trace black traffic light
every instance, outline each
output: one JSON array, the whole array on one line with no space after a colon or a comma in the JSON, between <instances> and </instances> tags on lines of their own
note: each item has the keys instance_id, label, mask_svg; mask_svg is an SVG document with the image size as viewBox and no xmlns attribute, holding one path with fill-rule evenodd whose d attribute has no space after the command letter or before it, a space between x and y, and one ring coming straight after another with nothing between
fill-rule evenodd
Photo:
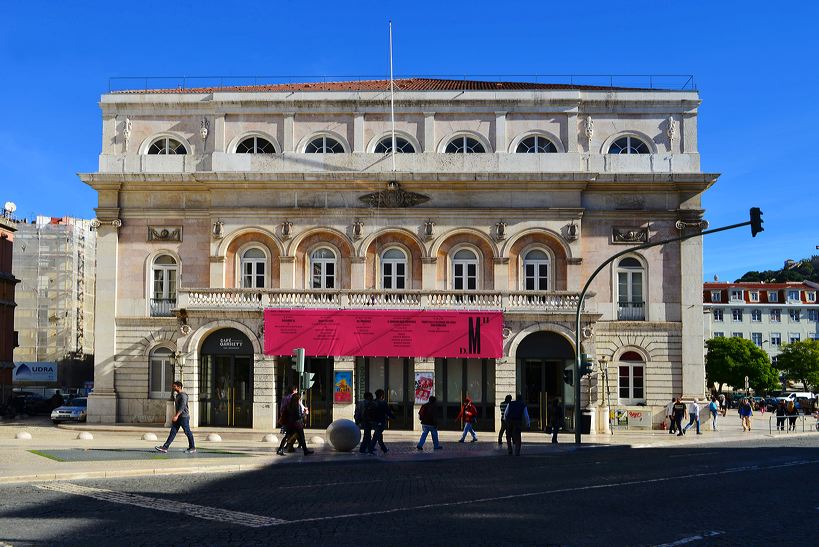
<instances>
[{"instance_id":1,"label":"black traffic light","mask_svg":"<svg viewBox=\"0 0 819 547\"><path fill-rule=\"evenodd\" d=\"M580 372L580 376L585 376L591 374L593 369L593 364L592 357L587 354L581 354Z\"/></svg>"},{"instance_id":2,"label":"black traffic light","mask_svg":"<svg viewBox=\"0 0 819 547\"><path fill-rule=\"evenodd\" d=\"M563 372L563 377L564 383L565 383L569 385L573 385L573 370L569 369L564 369Z\"/></svg>"},{"instance_id":3,"label":"black traffic light","mask_svg":"<svg viewBox=\"0 0 819 547\"><path fill-rule=\"evenodd\" d=\"M762 226L763 222L762 217L762 211L757 207L752 207L750 210L750 217L751 231L753 238L760 232L764 231L764 228Z\"/></svg>"}]
</instances>

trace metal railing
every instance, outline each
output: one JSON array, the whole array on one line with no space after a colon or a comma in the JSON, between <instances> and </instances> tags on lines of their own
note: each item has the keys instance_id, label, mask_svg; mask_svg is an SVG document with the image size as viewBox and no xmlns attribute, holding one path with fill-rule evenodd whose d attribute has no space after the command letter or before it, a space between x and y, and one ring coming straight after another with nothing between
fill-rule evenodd
<instances>
[{"instance_id":1,"label":"metal railing","mask_svg":"<svg viewBox=\"0 0 819 547\"><path fill-rule=\"evenodd\" d=\"M780 417L775 415L769 416L769 434L772 435L775 428L779 432L787 432L796 431L801 425L801 432L812 431L814 430L819 432L819 412L811 414L799 414L795 416L787 416ZM778 421L774 428L774 420Z\"/></svg>"},{"instance_id":2,"label":"metal railing","mask_svg":"<svg viewBox=\"0 0 819 547\"><path fill-rule=\"evenodd\" d=\"M645 320L645 302L618 302L618 320L629 321L640 321Z\"/></svg>"},{"instance_id":3,"label":"metal railing","mask_svg":"<svg viewBox=\"0 0 819 547\"><path fill-rule=\"evenodd\" d=\"M175 316L173 311L176 306L176 299L162 299L152 298L150 304L151 316L156 317L166 317Z\"/></svg>"},{"instance_id":4,"label":"metal railing","mask_svg":"<svg viewBox=\"0 0 819 547\"><path fill-rule=\"evenodd\" d=\"M413 74L395 76L395 80L415 78L453 80L463 82L461 89L467 90L476 88L475 82L507 82L595 87L603 89L643 89L663 91L693 91L697 89L693 75L687 74L475 74L471 75L455 74ZM316 91L339 89L328 85L337 82L360 82L389 79L388 74L372 75L283 75L223 76L139 76L111 77L108 81L108 92L164 90L187 91L199 89L218 91L244 87L301 83L313 84L310 89ZM349 86L342 91L373 90L371 86L363 86L359 89L354 85Z\"/></svg>"}]
</instances>

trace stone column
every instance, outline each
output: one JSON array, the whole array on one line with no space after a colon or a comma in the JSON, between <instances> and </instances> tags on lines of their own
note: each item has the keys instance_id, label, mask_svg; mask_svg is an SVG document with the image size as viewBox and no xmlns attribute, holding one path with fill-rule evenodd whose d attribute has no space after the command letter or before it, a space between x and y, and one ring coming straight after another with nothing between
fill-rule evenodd
<instances>
[{"instance_id":1,"label":"stone column","mask_svg":"<svg viewBox=\"0 0 819 547\"><path fill-rule=\"evenodd\" d=\"M213 138L214 152L226 152L225 131L225 114L215 116L214 123L214 136Z\"/></svg>"},{"instance_id":2,"label":"stone column","mask_svg":"<svg viewBox=\"0 0 819 547\"><path fill-rule=\"evenodd\" d=\"M500 406L500 402L504 400L507 395L512 395L513 401L519 391L516 384L516 361L514 356L504 356L503 358L495 360L495 386L496 390L495 397L495 431L499 431L501 423Z\"/></svg>"},{"instance_id":3,"label":"stone column","mask_svg":"<svg viewBox=\"0 0 819 547\"><path fill-rule=\"evenodd\" d=\"M504 291L516 290L516 288L509 287L509 257L497 257L493 259L494 265L494 286L493 290Z\"/></svg>"},{"instance_id":4,"label":"stone column","mask_svg":"<svg viewBox=\"0 0 819 547\"><path fill-rule=\"evenodd\" d=\"M578 153L579 151L578 143L579 129L577 111L569 112L565 132L562 131L560 137L564 141L567 153Z\"/></svg>"},{"instance_id":5,"label":"stone column","mask_svg":"<svg viewBox=\"0 0 819 547\"><path fill-rule=\"evenodd\" d=\"M437 289L437 257L427 257L422 259L422 290L429 291Z\"/></svg>"},{"instance_id":6,"label":"stone column","mask_svg":"<svg viewBox=\"0 0 819 547\"><path fill-rule=\"evenodd\" d=\"M424 112L423 141L422 145L424 153L435 153L435 112Z\"/></svg>"},{"instance_id":7,"label":"stone column","mask_svg":"<svg viewBox=\"0 0 819 547\"><path fill-rule=\"evenodd\" d=\"M224 256L209 256L210 268L210 288L224 288L225 282L225 264L226 260Z\"/></svg>"},{"instance_id":8,"label":"stone column","mask_svg":"<svg viewBox=\"0 0 819 547\"><path fill-rule=\"evenodd\" d=\"M507 117L507 112L503 111L501 112L495 112L496 119L495 128L495 151L498 153L506 153L508 145L506 128L507 122L506 115Z\"/></svg>"},{"instance_id":9,"label":"stone column","mask_svg":"<svg viewBox=\"0 0 819 547\"><path fill-rule=\"evenodd\" d=\"M97 229L97 262L95 312L95 332L94 351L95 355L94 374L94 389L88 400L88 413L87 422L92 423L117 423L117 395L115 386L116 352L117 279L118 275L118 230L122 223L118 218L110 218L106 220L93 220L92 225Z\"/></svg>"},{"instance_id":10,"label":"stone column","mask_svg":"<svg viewBox=\"0 0 819 547\"><path fill-rule=\"evenodd\" d=\"M351 289L356 290L361 290L366 288L366 261L365 257L352 256L354 257L350 257L351 269Z\"/></svg>"},{"instance_id":11,"label":"stone column","mask_svg":"<svg viewBox=\"0 0 819 547\"><path fill-rule=\"evenodd\" d=\"M332 417L333 421L340 419L345 419L354 420L355 398L354 396L350 403L333 403L332 409ZM352 380L351 387L353 391L356 384L355 371L355 357L352 356L334 357L334 371L348 371L352 372Z\"/></svg>"},{"instance_id":12,"label":"stone column","mask_svg":"<svg viewBox=\"0 0 819 547\"><path fill-rule=\"evenodd\" d=\"M253 368L253 429L273 430L275 426L276 409L275 376L275 356L268 356L264 354L255 354Z\"/></svg>"},{"instance_id":13,"label":"stone column","mask_svg":"<svg viewBox=\"0 0 819 547\"><path fill-rule=\"evenodd\" d=\"M295 257L289 256L279 256L280 266L280 289L295 289Z\"/></svg>"},{"instance_id":14,"label":"stone column","mask_svg":"<svg viewBox=\"0 0 819 547\"><path fill-rule=\"evenodd\" d=\"M705 390L704 337L704 322L702 298L702 238L693 238L679 243L680 249L681 318L682 324L682 397L688 399L694 397L702 398Z\"/></svg>"},{"instance_id":15,"label":"stone column","mask_svg":"<svg viewBox=\"0 0 819 547\"><path fill-rule=\"evenodd\" d=\"M415 380L415 372L430 372L434 378L435 366L435 358L414 358L414 369L410 374L409 381L413 383L413 387ZM413 430L419 432L422 430L420 421L418 415L421 405L417 404L413 404L413 415L412 419L413 425ZM442 404L444 400L439 400L437 404ZM411 391L413 398L414 396L414 387Z\"/></svg>"},{"instance_id":16,"label":"stone column","mask_svg":"<svg viewBox=\"0 0 819 547\"><path fill-rule=\"evenodd\" d=\"M358 153L365 152L364 133L364 114L359 113L354 116L353 131L353 152Z\"/></svg>"},{"instance_id":17,"label":"stone column","mask_svg":"<svg viewBox=\"0 0 819 547\"><path fill-rule=\"evenodd\" d=\"M294 131L294 112L284 112L283 129L283 139L282 146L283 152L295 152Z\"/></svg>"}]
</instances>

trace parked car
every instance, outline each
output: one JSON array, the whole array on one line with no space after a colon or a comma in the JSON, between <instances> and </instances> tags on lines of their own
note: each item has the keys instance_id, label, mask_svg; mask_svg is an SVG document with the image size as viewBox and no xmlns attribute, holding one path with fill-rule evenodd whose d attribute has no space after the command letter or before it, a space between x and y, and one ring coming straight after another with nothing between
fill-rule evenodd
<instances>
[{"instance_id":1,"label":"parked car","mask_svg":"<svg viewBox=\"0 0 819 547\"><path fill-rule=\"evenodd\" d=\"M41 415L47 415L52 409L49 398L47 399L38 394L34 393L19 391L21 392L13 392L11 402L11 406L16 414Z\"/></svg>"},{"instance_id":2,"label":"parked car","mask_svg":"<svg viewBox=\"0 0 819 547\"><path fill-rule=\"evenodd\" d=\"M51 413L51 419L54 424L71 421L80 422L85 422L87 417L87 397L77 397L72 399L62 406L55 409Z\"/></svg>"}]
</instances>

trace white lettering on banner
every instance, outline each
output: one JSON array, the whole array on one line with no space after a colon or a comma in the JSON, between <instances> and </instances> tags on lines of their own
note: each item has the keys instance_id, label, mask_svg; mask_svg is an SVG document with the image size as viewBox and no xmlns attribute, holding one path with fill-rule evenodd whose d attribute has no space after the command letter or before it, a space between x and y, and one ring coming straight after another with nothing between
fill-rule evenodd
<instances>
[{"instance_id":1,"label":"white lettering on banner","mask_svg":"<svg viewBox=\"0 0 819 547\"><path fill-rule=\"evenodd\" d=\"M12 382L57 382L57 364L46 362L19 362L14 364L14 368L12 378Z\"/></svg>"}]
</instances>

